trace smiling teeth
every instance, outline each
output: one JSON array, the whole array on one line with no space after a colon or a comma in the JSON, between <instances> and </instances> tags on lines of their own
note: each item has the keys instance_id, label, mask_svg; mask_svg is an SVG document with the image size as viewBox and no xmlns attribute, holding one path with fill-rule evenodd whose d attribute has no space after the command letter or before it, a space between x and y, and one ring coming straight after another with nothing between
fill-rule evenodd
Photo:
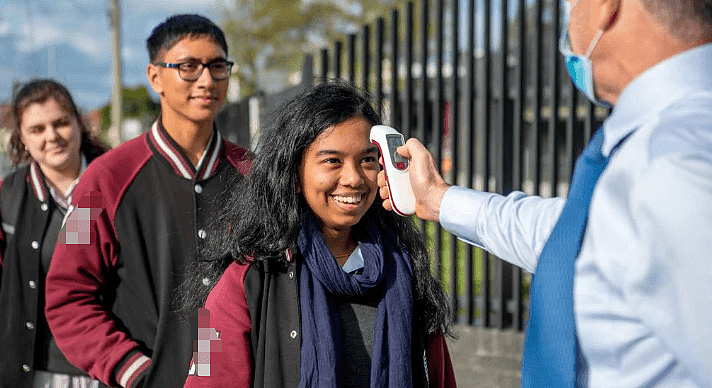
<instances>
[{"instance_id":1,"label":"smiling teeth","mask_svg":"<svg viewBox=\"0 0 712 388\"><path fill-rule=\"evenodd\" d=\"M341 202L350 204L354 204L358 203L362 200L363 196L364 195L360 195L358 196L333 196L334 200L338 202Z\"/></svg>"}]
</instances>

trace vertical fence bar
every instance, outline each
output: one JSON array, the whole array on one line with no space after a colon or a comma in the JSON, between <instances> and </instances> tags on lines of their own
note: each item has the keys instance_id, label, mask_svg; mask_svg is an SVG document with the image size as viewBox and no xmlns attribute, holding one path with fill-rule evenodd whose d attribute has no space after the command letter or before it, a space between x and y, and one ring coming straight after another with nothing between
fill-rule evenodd
<instances>
[{"instance_id":1,"label":"vertical fence bar","mask_svg":"<svg viewBox=\"0 0 712 388\"><path fill-rule=\"evenodd\" d=\"M427 112L429 108L428 79L427 71L428 57L428 35L429 13L429 0L421 0L421 5L420 34L421 38L420 47L421 65L418 118L417 137L421 142L427 146L425 135L428 117ZM426 222L420 219L419 224L421 233L427 240L426 226Z\"/></svg>"},{"instance_id":2,"label":"vertical fence bar","mask_svg":"<svg viewBox=\"0 0 712 388\"><path fill-rule=\"evenodd\" d=\"M433 105L433 119L431 136L432 142L432 149L436 164L441 174L443 173L442 168L442 156L443 124L444 95L443 80L443 59L444 29L443 25L444 11L443 0L436 0L436 18L435 22L436 46L436 66L435 91L435 102ZM434 246L438 256L436 271L438 280L442 281L442 229L439 224L434 224L435 231L434 236Z\"/></svg>"},{"instance_id":3,"label":"vertical fence bar","mask_svg":"<svg viewBox=\"0 0 712 388\"><path fill-rule=\"evenodd\" d=\"M400 112L399 85L398 68L399 48L398 44L399 40L398 27L399 29L399 14L397 9L392 9L391 14L391 19L390 34L391 40L390 83L390 125L396 128L400 128L401 123L399 118Z\"/></svg>"},{"instance_id":4,"label":"vertical fence bar","mask_svg":"<svg viewBox=\"0 0 712 388\"><path fill-rule=\"evenodd\" d=\"M429 108L428 103L429 99L428 88L428 77L427 73L428 59L428 35L429 13L429 0L420 0L421 7L420 30L420 61L421 67L420 78L418 119L416 136L421 142L427 146L425 139L425 135L427 124L427 112Z\"/></svg>"},{"instance_id":5,"label":"vertical fence bar","mask_svg":"<svg viewBox=\"0 0 712 388\"><path fill-rule=\"evenodd\" d=\"M465 187L474 188L475 163L475 159L477 155L475 145L475 127L476 109L475 86L476 81L475 36L476 30L475 26L476 0L468 0L467 51L466 84L464 90L464 128L466 129L463 138L463 143L467 151L464 158L465 170ZM471 325L474 323L475 313L475 283L473 274L474 270L474 248L468 245L466 249L465 266L465 295L467 303L466 306L466 324Z\"/></svg>"},{"instance_id":6,"label":"vertical fence bar","mask_svg":"<svg viewBox=\"0 0 712 388\"><path fill-rule=\"evenodd\" d=\"M565 162L563 170L566 174L565 181L569 183L571 179L573 170L573 162L576 157L576 149L581 140L580 131L577 130L577 97L578 95L571 81L565 81L561 88L567 93L569 97L566 102L568 114L566 117L566 132L565 155Z\"/></svg>"},{"instance_id":7,"label":"vertical fence bar","mask_svg":"<svg viewBox=\"0 0 712 388\"><path fill-rule=\"evenodd\" d=\"M375 54L375 80L376 84L374 93L377 113L379 117L383 120L383 56L384 34L384 20L381 16L376 19L376 31Z\"/></svg>"},{"instance_id":8,"label":"vertical fence bar","mask_svg":"<svg viewBox=\"0 0 712 388\"><path fill-rule=\"evenodd\" d=\"M342 48L343 44L340 40L336 40L334 45L333 68L333 77L339 79L341 78L342 56Z\"/></svg>"},{"instance_id":9,"label":"vertical fence bar","mask_svg":"<svg viewBox=\"0 0 712 388\"><path fill-rule=\"evenodd\" d=\"M322 48L321 50L320 48L320 73L319 75L322 81L326 79L328 76L328 62L329 60L328 55L328 51L326 48Z\"/></svg>"},{"instance_id":10,"label":"vertical fence bar","mask_svg":"<svg viewBox=\"0 0 712 388\"><path fill-rule=\"evenodd\" d=\"M585 120L582 121L579 115L579 109L585 109L584 105L586 100L585 96L583 96L573 84L573 82L569 82L569 87L571 90L573 103L575 107L574 116L573 142L572 157L570 161L570 166L569 166L571 177L573 176L573 167L578 156L582 152L585 142Z\"/></svg>"},{"instance_id":11,"label":"vertical fence bar","mask_svg":"<svg viewBox=\"0 0 712 388\"><path fill-rule=\"evenodd\" d=\"M458 71L460 65L459 44L459 0L452 0L451 11L452 18L451 23L451 34L452 38L451 59L452 71L451 76L449 105L450 109L449 132L449 142L451 166L451 182L456 185L458 184L459 167L459 126L460 98L459 94L460 83ZM460 273L458 259L458 241L455 235L449 233L450 258L450 289L451 303L453 310L453 320L458 323L459 311L459 296L458 281Z\"/></svg>"},{"instance_id":12,"label":"vertical fence bar","mask_svg":"<svg viewBox=\"0 0 712 388\"><path fill-rule=\"evenodd\" d=\"M361 49L362 57L361 63L362 81L362 87L365 92L369 91L370 60L370 27L367 25L363 25L362 34L362 51Z\"/></svg>"},{"instance_id":13,"label":"vertical fence bar","mask_svg":"<svg viewBox=\"0 0 712 388\"><path fill-rule=\"evenodd\" d=\"M543 81L542 83L543 73L543 38L542 20L541 16L543 9L543 0L535 0L534 13L534 21L535 25L534 32L535 37L534 50L534 66L533 93L534 97L532 105L533 117L531 129L531 140L530 140L532 160L532 173L531 181L533 184L532 194L538 195L541 177L540 170L540 138L539 133L542 126L541 113L541 109L543 100L542 95Z\"/></svg>"},{"instance_id":14,"label":"vertical fence bar","mask_svg":"<svg viewBox=\"0 0 712 388\"><path fill-rule=\"evenodd\" d=\"M560 75L559 69L562 64L558 57L558 37L560 33L560 5L559 0L553 0L551 5L552 9L552 33L549 37L549 47L550 45L549 57L552 62L549 65L549 71L551 96L550 101L551 113L549 122L548 137L548 171L550 191L552 197L557 196L557 190L559 178L559 153L560 149L559 144L564 133L559 122L560 92L561 88Z\"/></svg>"},{"instance_id":15,"label":"vertical fence bar","mask_svg":"<svg viewBox=\"0 0 712 388\"><path fill-rule=\"evenodd\" d=\"M532 103L532 111L534 114L532 122L530 138L531 154L531 181L533 185L531 194L538 195L541 184L541 138L540 134L544 127L541 115L543 101L544 73L544 44L542 22L543 0L536 0L534 7L534 38L535 42L534 55L534 81L532 86L533 90L534 99Z\"/></svg>"},{"instance_id":16,"label":"vertical fence bar","mask_svg":"<svg viewBox=\"0 0 712 388\"><path fill-rule=\"evenodd\" d=\"M483 181L483 187L485 191L489 191L490 163L490 138L491 108L490 104L491 100L491 12L490 0L483 1L484 25L482 66L481 101L482 99L479 130L481 134L482 153L481 178ZM483 250L481 252L481 288L482 302L481 306L482 320L483 327L491 327L490 274L489 266L490 258L490 254Z\"/></svg>"},{"instance_id":17,"label":"vertical fence bar","mask_svg":"<svg viewBox=\"0 0 712 388\"><path fill-rule=\"evenodd\" d=\"M586 99L586 112L587 112L584 129L584 144L587 144L596 129L595 106L590 100Z\"/></svg>"},{"instance_id":18,"label":"vertical fence bar","mask_svg":"<svg viewBox=\"0 0 712 388\"><path fill-rule=\"evenodd\" d=\"M355 74L356 52L356 34L348 34L348 61L347 65L348 71L348 80L351 84L355 84Z\"/></svg>"},{"instance_id":19,"label":"vertical fence bar","mask_svg":"<svg viewBox=\"0 0 712 388\"><path fill-rule=\"evenodd\" d=\"M313 56L310 52L310 54L305 54L303 58L303 62L301 70L301 84L305 87L313 86L314 80L313 60Z\"/></svg>"},{"instance_id":20,"label":"vertical fence bar","mask_svg":"<svg viewBox=\"0 0 712 388\"><path fill-rule=\"evenodd\" d=\"M405 40L404 55L405 71L404 86L405 92L401 131L407 139L412 136L414 132L412 128L413 122L412 123L413 87L413 30L414 26L413 19L413 1L406 2L405 15Z\"/></svg>"},{"instance_id":21,"label":"vertical fence bar","mask_svg":"<svg viewBox=\"0 0 712 388\"><path fill-rule=\"evenodd\" d=\"M526 31L526 5L525 0L518 0L517 10L518 20L517 54L518 64L516 70L516 84L517 86L515 100L515 118L513 128L513 157L512 190L521 190L523 178L523 155L524 145L522 133L524 129L526 102ZM513 319L513 329L520 331L523 329L523 316L522 311L523 307L522 294L522 270L516 266L512 266L512 305L511 311Z\"/></svg>"},{"instance_id":22,"label":"vertical fence bar","mask_svg":"<svg viewBox=\"0 0 712 388\"><path fill-rule=\"evenodd\" d=\"M497 164L496 191L504 195L512 191L513 185L512 181L514 149L513 119L514 115L513 106L510 102L509 95L509 38L508 40L509 30L508 0L500 0L500 26L501 34L499 38L499 67L501 72L499 79L499 92L497 124L495 128L498 132L496 137L497 141ZM494 273L494 286L496 297L495 317L499 328L511 327L512 321L508 306L512 297L512 266L498 258L492 262Z\"/></svg>"}]
</instances>

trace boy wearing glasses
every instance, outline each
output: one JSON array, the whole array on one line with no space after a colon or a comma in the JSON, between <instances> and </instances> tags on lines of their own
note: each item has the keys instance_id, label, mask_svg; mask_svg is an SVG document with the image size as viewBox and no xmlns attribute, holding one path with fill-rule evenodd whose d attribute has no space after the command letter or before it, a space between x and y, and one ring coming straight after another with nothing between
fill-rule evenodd
<instances>
[{"instance_id":1,"label":"boy wearing glasses","mask_svg":"<svg viewBox=\"0 0 712 388\"><path fill-rule=\"evenodd\" d=\"M224 101L232 63L227 60L227 45L222 31L208 19L195 15L178 15L169 18L154 29L147 41L150 63L147 67L148 80L160 98L161 115L146 134L128 142L95 161L83 176L74 193L71 211L60 234L46 282L46 316L58 345L69 361L109 385L127 387L182 387L188 371L192 350L191 326L170 309L173 295L187 266L194 262L196 250L207 236L206 224L217 197L226 183L245 175L250 167L247 151L223 140L214 125L214 120Z\"/></svg>"}]
</instances>

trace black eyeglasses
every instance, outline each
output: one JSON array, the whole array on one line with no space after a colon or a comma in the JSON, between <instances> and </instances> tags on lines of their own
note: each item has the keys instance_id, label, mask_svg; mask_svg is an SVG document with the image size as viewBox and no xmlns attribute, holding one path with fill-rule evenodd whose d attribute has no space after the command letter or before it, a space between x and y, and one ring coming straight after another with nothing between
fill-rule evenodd
<instances>
[{"instance_id":1,"label":"black eyeglasses","mask_svg":"<svg viewBox=\"0 0 712 388\"><path fill-rule=\"evenodd\" d=\"M200 77L205 67L207 67L213 80L223 80L229 78L232 66L235 64L230 61L219 59L206 64L195 61L191 61L179 63L156 62L155 65L167 68L177 68L180 78L186 81L195 81Z\"/></svg>"}]
</instances>

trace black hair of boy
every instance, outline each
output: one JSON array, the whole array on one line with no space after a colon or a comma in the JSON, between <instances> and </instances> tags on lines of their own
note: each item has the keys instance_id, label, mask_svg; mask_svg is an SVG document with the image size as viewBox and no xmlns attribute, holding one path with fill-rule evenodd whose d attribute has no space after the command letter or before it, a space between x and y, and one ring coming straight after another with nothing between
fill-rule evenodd
<instances>
[{"instance_id":1,"label":"black hair of boy","mask_svg":"<svg viewBox=\"0 0 712 388\"><path fill-rule=\"evenodd\" d=\"M147 46L150 62L154 63L160 54L169 50L177 43L185 37L197 38L198 37L208 37L220 45L227 56L228 49L226 40L223 31L209 19L203 16L195 14L182 14L172 16L162 23L155 27L147 40Z\"/></svg>"}]
</instances>

